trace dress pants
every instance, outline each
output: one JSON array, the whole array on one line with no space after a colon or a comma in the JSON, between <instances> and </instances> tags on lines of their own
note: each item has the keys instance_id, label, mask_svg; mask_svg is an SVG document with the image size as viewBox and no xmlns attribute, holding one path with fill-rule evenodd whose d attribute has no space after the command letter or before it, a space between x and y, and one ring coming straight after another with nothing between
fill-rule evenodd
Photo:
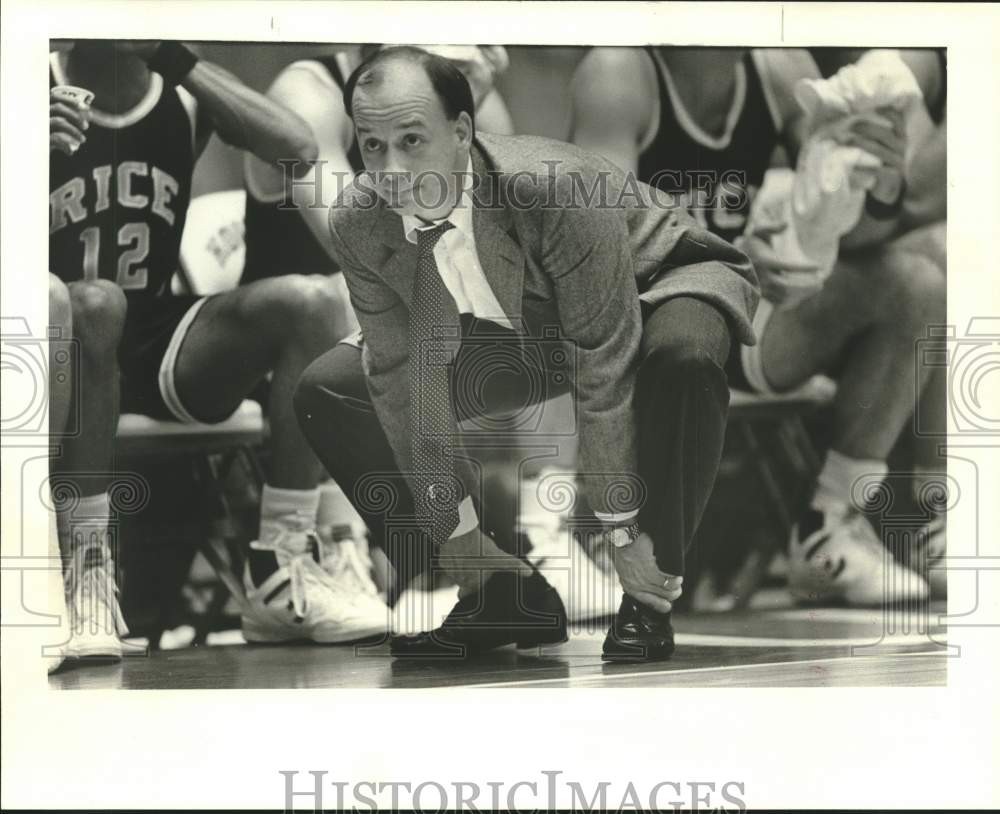
<instances>
[{"instance_id":1,"label":"dress pants","mask_svg":"<svg viewBox=\"0 0 1000 814\"><path fill-rule=\"evenodd\" d=\"M639 515L640 528L651 536L660 570L673 575L683 574L685 552L692 540L712 490L722 451L729 397L724 365L733 340L724 315L706 300L680 296L643 311L644 324L634 406L639 438L638 473L645 481L648 498ZM375 544L383 547L397 571L401 587L430 563L430 544L414 520L413 499L369 398L359 348L342 343L313 362L302 376L293 399L300 426L312 448L367 523ZM482 370L467 376L462 368L496 356L466 350L469 344L465 338L452 368L453 403L458 421L469 418L470 403L502 410L523 405L525 394L544 397L557 396L559 376L547 376L543 387L538 387L539 376L550 371L528 370L520 377L506 365L504 377L494 377L490 391L473 399L457 396L455 382L483 380ZM516 335L491 325L471 346L480 348L483 342L518 344ZM469 337L472 323L463 314L463 337Z\"/></svg>"}]
</instances>

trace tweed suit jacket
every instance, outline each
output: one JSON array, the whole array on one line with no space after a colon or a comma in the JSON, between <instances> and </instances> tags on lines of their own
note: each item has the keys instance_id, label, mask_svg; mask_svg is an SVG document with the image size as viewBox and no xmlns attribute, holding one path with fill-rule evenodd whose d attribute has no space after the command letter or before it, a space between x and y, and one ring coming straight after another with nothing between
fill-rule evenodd
<instances>
[{"instance_id":1,"label":"tweed suit jacket","mask_svg":"<svg viewBox=\"0 0 1000 814\"><path fill-rule=\"evenodd\" d=\"M564 143L535 137L507 137L479 134L472 147L473 226L478 258L494 295L511 323L527 339L554 325L575 350L575 387L580 469L590 505L598 513L630 510L638 488L633 398L642 329L641 301L651 306L685 294L707 300L724 312L734 336L745 345L755 343L751 322L760 295L751 261L729 244L701 228L684 211L654 197L656 193L603 158ZM329 211L329 224L335 257L343 271L363 335L363 358L370 395L402 472L411 473L408 318L417 266L417 247L406 240L401 219L360 180L346 189ZM478 488L472 471L460 466L458 473L470 491Z\"/></svg>"}]
</instances>

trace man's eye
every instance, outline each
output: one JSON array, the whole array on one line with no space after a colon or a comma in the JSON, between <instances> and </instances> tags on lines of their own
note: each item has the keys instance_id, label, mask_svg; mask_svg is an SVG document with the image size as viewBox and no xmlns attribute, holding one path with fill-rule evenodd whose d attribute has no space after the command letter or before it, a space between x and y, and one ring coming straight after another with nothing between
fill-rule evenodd
<instances>
[{"instance_id":1,"label":"man's eye","mask_svg":"<svg viewBox=\"0 0 1000 814\"><path fill-rule=\"evenodd\" d=\"M420 137L414 134L409 134L404 137L404 144L408 147L413 147L418 145L422 140Z\"/></svg>"},{"instance_id":2,"label":"man's eye","mask_svg":"<svg viewBox=\"0 0 1000 814\"><path fill-rule=\"evenodd\" d=\"M373 139L369 139L364 142L364 149L369 152L374 152L378 150L380 146L380 141Z\"/></svg>"}]
</instances>

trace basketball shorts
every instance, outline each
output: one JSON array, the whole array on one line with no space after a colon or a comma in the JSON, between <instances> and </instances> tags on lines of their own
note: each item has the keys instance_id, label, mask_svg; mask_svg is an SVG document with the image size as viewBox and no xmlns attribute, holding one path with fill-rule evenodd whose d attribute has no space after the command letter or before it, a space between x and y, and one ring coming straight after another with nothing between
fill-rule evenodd
<instances>
[{"instance_id":1,"label":"basketball shorts","mask_svg":"<svg viewBox=\"0 0 1000 814\"><path fill-rule=\"evenodd\" d=\"M119 355L122 413L137 413L161 420L173 420L188 423L199 422L198 418L189 412L178 395L175 380L175 368L178 354L190 327L208 298L194 295L178 295L158 298L134 305L129 303Z\"/></svg>"}]
</instances>

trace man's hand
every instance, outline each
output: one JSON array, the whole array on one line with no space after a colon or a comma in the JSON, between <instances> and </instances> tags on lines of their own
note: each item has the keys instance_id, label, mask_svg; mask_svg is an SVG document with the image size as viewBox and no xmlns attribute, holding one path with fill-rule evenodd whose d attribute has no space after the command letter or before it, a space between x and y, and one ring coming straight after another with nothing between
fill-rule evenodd
<instances>
[{"instance_id":1,"label":"man's hand","mask_svg":"<svg viewBox=\"0 0 1000 814\"><path fill-rule=\"evenodd\" d=\"M791 307L819 292L824 282L818 277L819 267L814 264L787 260L780 257L770 245L770 238L787 228L787 223L772 223L758 226L754 231L741 236L733 244L749 257L757 273L763 297L776 306Z\"/></svg>"},{"instance_id":2,"label":"man's hand","mask_svg":"<svg viewBox=\"0 0 1000 814\"><path fill-rule=\"evenodd\" d=\"M615 568L624 591L636 600L659 612L666 613L672 609L672 603L681 596L683 577L665 574L659 570L654 557L652 539L645 533L641 533L633 543L619 548L614 548L612 554Z\"/></svg>"},{"instance_id":3,"label":"man's hand","mask_svg":"<svg viewBox=\"0 0 1000 814\"><path fill-rule=\"evenodd\" d=\"M86 140L85 132L89 127L89 108L81 104L58 97L50 90L50 151L57 150L69 156L73 155Z\"/></svg>"},{"instance_id":4,"label":"man's hand","mask_svg":"<svg viewBox=\"0 0 1000 814\"><path fill-rule=\"evenodd\" d=\"M871 196L880 203L891 204L897 201L902 191L907 143L905 126L901 112L892 108L879 108L876 112L853 117L848 126L837 130L834 137L837 142L845 145L858 147L880 161L881 165L873 168L859 167L856 171L857 178L852 179L855 186L868 189Z\"/></svg>"}]
</instances>

